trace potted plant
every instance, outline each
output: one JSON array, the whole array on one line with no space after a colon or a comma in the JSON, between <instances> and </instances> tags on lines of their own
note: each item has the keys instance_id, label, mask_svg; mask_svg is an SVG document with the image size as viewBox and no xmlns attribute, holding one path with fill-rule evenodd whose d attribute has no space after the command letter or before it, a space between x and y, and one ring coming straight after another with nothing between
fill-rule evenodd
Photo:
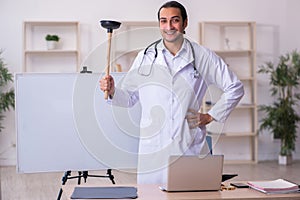
<instances>
[{"instance_id":1,"label":"potted plant","mask_svg":"<svg viewBox=\"0 0 300 200\"><path fill-rule=\"evenodd\" d=\"M1 123L4 118L4 112L10 109L10 108L14 108L15 103L14 99L15 97L14 90L12 89L7 90L7 87L10 82L13 82L13 76L7 69L2 57L1 58L2 51L0 51L0 133L4 127L3 126Z\"/></svg>"},{"instance_id":2,"label":"potted plant","mask_svg":"<svg viewBox=\"0 0 300 200\"><path fill-rule=\"evenodd\" d=\"M60 39L59 36L55 35L53 35L47 34L45 38L45 39L47 42L47 49L49 50L56 49L57 47L57 43L58 43Z\"/></svg>"},{"instance_id":3,"label":"potted plant","mask_svg":"<svg viewBox=\"0 0 300 200\"><path fill-rule=\"evenodd\" d=\"M281 141L281 145L279 159L279 164L290 164L292 161L292 153L295 149L295 144L297 136L297 124L300 120L300 118L296 111L297 102L300 98L300 94L295 91L299 83L300 77L300 54L296 50L281 56L280 56L278 64L275 66L272 62L268 62L264 65L259 67L258 73L264 73L269 75L270 79L271 92L271 96L275 97L275 100L272 105L264 105L260 106L259 110L265 112L266 116L261 120L260 130L265 129L271 130L275 138L279 138Z\"/></svg>"}]
</instances>

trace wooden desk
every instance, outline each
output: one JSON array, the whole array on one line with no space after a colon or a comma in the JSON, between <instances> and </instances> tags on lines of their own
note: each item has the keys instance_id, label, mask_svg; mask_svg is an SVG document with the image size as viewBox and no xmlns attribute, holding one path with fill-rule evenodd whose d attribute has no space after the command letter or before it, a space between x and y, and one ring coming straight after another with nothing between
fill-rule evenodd
<instances>
[{"instance_id":1,"label":"wooden desk","mask_svg":"<svg viewBox=\"0 0 300 200\"><path fill-rule=\"evenodd\" d=\"M235 190L220 191L206 192L176 192L170 193L164 192L159 189L158 185L137 185L138 193L138 200L192 200L217 199L236 200L240 199L241 200L251 200L266 199L285 200L289 199L290 200L300 200L300 193L282 194L266 194L256 191L252 189L240 189L236 188ZM87 184L83 185L63 185L63 193L69 200L73 192L74 187L100 187L105 185L90 185ZM131 185L115 185L118 186L133 186Z\"/></svg>"}]
</instances>

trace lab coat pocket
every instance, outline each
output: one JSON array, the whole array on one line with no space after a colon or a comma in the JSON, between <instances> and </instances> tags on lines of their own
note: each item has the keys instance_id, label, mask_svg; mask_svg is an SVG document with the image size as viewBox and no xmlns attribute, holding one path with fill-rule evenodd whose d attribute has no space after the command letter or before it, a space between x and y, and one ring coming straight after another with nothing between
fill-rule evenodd
<instances>
[{"instance_id":1,"label":"lab coat pocket","mask_svg":"<svg viewBox=\"0 0 300 200\"><path fill-rule=\"evenodd\" d=\"M179 153L184 154L190 147L196 135L196 129L189 129L189 124L188 126L187 120L184 120L179 132L173 138L174 149L178 149L175 151L180 151L176 153Z\"/></svg>"},{"instance_id":2,"label":"lab coat pocket","mask_svg":"<svg viewBox=\"0 0 300 200\"><path fill-rule=\"evenodd\" d=\"M151 136L149 137L150 132L149 134L147 131L141 131L141 134L139 146L139 152L140 154L144 154L153 153L159 150L160 144L159 138L158 135Z\"/></svg>"}]
</instances>

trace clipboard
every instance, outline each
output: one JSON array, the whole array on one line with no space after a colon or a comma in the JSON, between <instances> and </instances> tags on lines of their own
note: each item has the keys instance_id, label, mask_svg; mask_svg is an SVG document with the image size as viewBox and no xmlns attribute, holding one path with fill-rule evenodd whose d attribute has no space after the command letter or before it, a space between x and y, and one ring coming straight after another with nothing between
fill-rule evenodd
<instances>
[{"instance_id":1,"label":"clipboard","mask_svg":"<svg viewBox=\"0 0 300 200\"><path fill-rule=\"evenodd\" d=\"M137 194L137 188L133 187L75 187L73 192L71 196L71 199L135 199L138 197Z\"/></svg>"}]
</instances>

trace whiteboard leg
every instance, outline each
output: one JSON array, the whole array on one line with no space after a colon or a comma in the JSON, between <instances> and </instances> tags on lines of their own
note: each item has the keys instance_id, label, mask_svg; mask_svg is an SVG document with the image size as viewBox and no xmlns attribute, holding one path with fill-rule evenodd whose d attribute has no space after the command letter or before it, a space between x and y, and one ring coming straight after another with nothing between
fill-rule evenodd
<instances>
[{"instance_id":1,"label":"whiteboard leg","mask_svg":"<svg viewBox=\"0 0 300 200\"><path fill-rule=\"evenodd\" d=\"M81 179L82 177L84 178L84 182L86 182L87 177L92 177L105 178L109 178L113 184L115 184L114 177L114 175L112 175L112 169L107 169L107 175L90 175L89 176L88 171L78 171L78 176L71 176L71 171L69 171L65 172L63 177L62 178L62 185L65 185L68 179L71 179L78 178L78 185L82 184L81 183ZM60 200L63 192L63 190L61 186L57 199L58 200Z\"/></svg>"}]
</instances>

